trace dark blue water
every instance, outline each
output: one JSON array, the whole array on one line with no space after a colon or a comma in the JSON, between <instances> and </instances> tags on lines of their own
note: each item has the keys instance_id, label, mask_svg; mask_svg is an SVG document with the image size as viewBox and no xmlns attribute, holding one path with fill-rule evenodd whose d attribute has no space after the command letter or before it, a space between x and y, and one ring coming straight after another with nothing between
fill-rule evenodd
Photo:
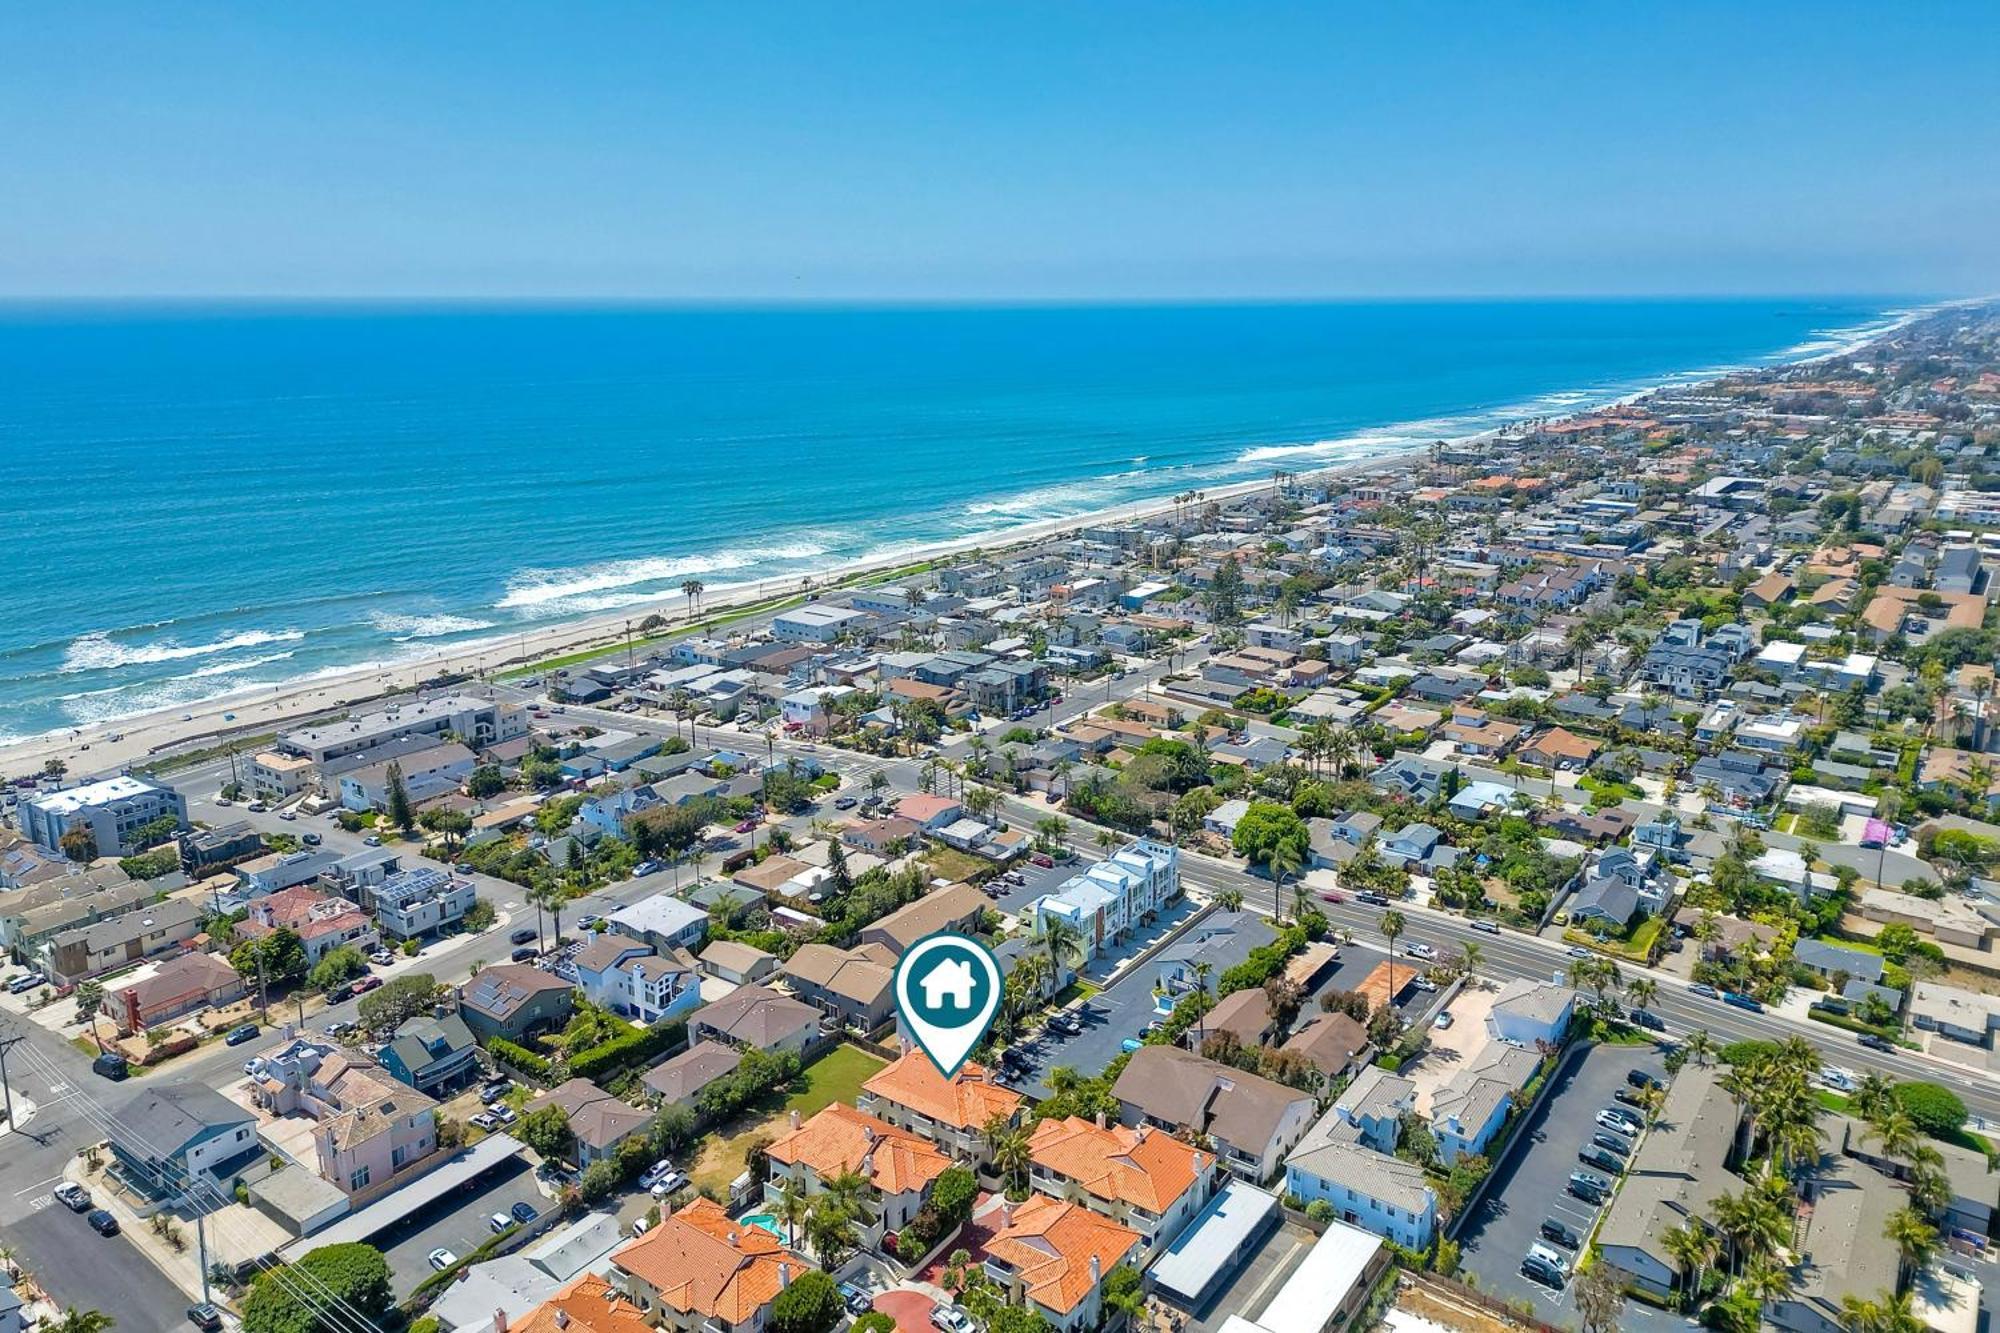
<instances>
[{"instance_id":1,"label":"dark blue water","mask_svg":"<svg viewBox=\"0 0 2000 1333\"><path fill-rule=\"evenodd\" d=\"M1199 486L1392 452L1517 418L1571 409L1677 377L1821 352L1884 319L1892 301L1526 302L1073 308L700 310L644 308L0 308L0 469L13 577L0 582L0 739L115 717L335 668L420 654L528 622L598 613L675 596L690 575L715 588Z\"/></svg>"}]
</instances>

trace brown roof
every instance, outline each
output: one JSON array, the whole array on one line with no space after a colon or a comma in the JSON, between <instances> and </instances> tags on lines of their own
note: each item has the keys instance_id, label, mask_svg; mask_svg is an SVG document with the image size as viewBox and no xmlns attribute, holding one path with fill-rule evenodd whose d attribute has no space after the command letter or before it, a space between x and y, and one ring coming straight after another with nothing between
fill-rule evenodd
<instances>
[{"instance_id":1,"label":"brown roof","mask_svg":"<svg viewBox=\"0 0 2000 1333\"><path fill-rule=\"evenodd\" d=\"M739 1050L721 1042L705 1040L651 1069L642 1078L645 1086L668 1102L678 1102L697 1096L709 1084L735 1070L744 1058Z\"/></svg>"},{"instance_id":2,"label":"brown roof","mask_svg":"<svg viewBox=\"0 0 2000 1333\"><path fill-rule=\"evenodd\" d=\"M747 1322L775 1297L781 1285L780 1266L790 1262L777 1238L758 1227L738 1225L717 1203L701 1197L615 1253L614 1264L659 1291L663 1303L678 1312L695 1314L731 1325Z\"/></svg>"},{"instance_id":3,"label":"brown roof","mask_svg":"<svg viewBox=\"0 0 2000 1333\"><path fill-rule=\"evenodd\" d=\"M461 1006L503 1021L509 1018L537 995L551 991L567 991L573 988L569 983L528 964L497 963L486 966L460 988Z\"/></svg>"},{"instance_id":4,"label":"brown roof","mask_svg":"<svg viewBox=\"0 0 2000 1333\"><path fill-rule=\"evenodd\" d=\"M1116 1098L1154 1119L1214 1136L1244 1151L1260 1153L1272 1142L1291 1108L1311 1100L1308 1094L1177 1047L1156 1044L1136 1051L1112 1088Z\"/></svg>"},{"instance_id":5,"label":"brown roof","mask_svg":"<svg viewBox=\"0 0 2000 1333\"><path fill-rule=\"evenodd\" d=\"M987 1252L1012 1267L1021 1279L1027 1295L1046 1309L1065 1315L1075 1309L1142 1239L1139 1234L1076 1203L1036 1195L1012 1210L1008 1222L985 1244ZM1096 1260L1097 1278L1092 1277L1092 1260Z\"/></svg>"},{"instance_id":6,"label":"brown roof","mask_svg":"<svg viewBox=\"0 0 2000 1333\"><path fill-rule=\"evenodd\" d=\"M1301 1027L1284 1045L1284 1050L1301 1054L1326 1076L1333 1077L1341 1073L1369 1043L1364 1026L1344 1012L1319 1014Z\"/></svg>"},{"instance_id":7,"label":"brown roof","mask_svg":"<svg viewBox=\"0 0 2000 1333\"><path fill-rule=\"evenodd\" d=\"M760 863L743 868L733 875L734 882L767 894L775 891L795 877L811 868L807 863L783 854L773 854Z\"/></svg>"},{"instance_id":8,"label":"brown roof","mask_svg":"<svg viewBox=\"0 0 2000 1333\"><path fill-rule=\"evenodd\" d=\"M800 1029L817 1027L821 1017L819 1009L760 985L743 985L723 999L695 1011L693 1021L700 1026L719 1032L734 1040L767 1049Z\"/></svg>"},{"instance_id":9,"label":"brown roof","mask_svg":"<svg viewBox=\"0 0 2000 1333\"><path fill-rule=\"evenodd\" d=\"M886 999L893 983L894 959L882 962L879 947L867 946L853 951L819 943L802 945L779 970L781 975L811 984L836 995L871 1006Z\"/></svg>"},{"instance_id":10,"label":"brown roof","mask_svg":"<svg viewBox=\"0 0 2000 1333\"><path fill-rule=\"evenodd\" d=\"M925 896L879 919L866 928L865 936L883 936L898 948L906 948L920 939L977 917L985 910L988 901L978 889L968 884L956 883L929 893Z\"/></svg>"},{"instance_id":11,"label":"brown roof","mask_svg":"<svg viewBox=\"0 0 2000 1333\"><path fill-rule=\"evenodd\" d=\"M573 1078L529 1102L527 1109L532 1112L553 1105L561 1106L567 1114L571 1131L578 1141L596 1150L608 1149L648 1123L651 1117L644 1111L624 1103L586 1079Z\"/></svg>"}]
</instances>

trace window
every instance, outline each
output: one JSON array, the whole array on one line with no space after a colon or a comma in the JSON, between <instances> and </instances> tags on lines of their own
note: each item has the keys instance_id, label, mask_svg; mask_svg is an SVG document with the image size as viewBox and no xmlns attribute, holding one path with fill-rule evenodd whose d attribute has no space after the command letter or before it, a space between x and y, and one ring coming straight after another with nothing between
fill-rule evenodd
<instances>
[{"instance_id":1,"label":"window","mask_svg":"<svg viewBox=\"0 0 2000 1333\"><path fill-rule=\"evenodd\" d=\"M350 1174L350 1190L356 1190L363 1189L368 1185L370 1177L370 1169L364 1166L356 1170Z\"/></svg>"}]
</instances>

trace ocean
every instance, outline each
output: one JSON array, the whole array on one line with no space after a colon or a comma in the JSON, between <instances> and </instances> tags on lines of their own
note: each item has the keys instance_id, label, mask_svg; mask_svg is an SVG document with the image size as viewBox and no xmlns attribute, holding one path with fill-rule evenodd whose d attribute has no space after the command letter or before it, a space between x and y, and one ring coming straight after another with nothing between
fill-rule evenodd
<instances>
[{"instance_id":1,"label":"ocean","mask_svg":"<svg viewBox=\"0 0 2000 1333\"><path fill-rule=\"evenodd\" d=\"M1834 351L1893 321L1903 302L1816 298L1807 300L1462 302L1078 307L756 309L522 306L0 306L0 488L9 497L8 577L0 581L0 742L356 666L411 658L555 618L589 616L678 595L684 578L738 585L1155 496L1397 452L1530 416L1569 412L1650 386Z\"/></svg>"}]
</instances>

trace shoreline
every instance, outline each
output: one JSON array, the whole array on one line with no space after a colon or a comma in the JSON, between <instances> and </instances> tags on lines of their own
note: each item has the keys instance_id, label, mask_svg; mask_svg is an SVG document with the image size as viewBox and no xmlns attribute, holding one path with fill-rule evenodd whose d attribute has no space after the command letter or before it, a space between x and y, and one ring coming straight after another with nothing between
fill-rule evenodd
<instances>
[{"instance_id":1,"label":"shoreline","mask_svg":"<svg viewBox=\"0 0 2000 1333\"><path fill-rule=\"evenodd\" d=\"M1161 495L955 538L911 542L804 573L715 585L704 592L702 611L691 617L679 593L602 614L490 635L398 659L338 667L291 680L252 685L182 706L148 710L0 742L0 763L8 774L36 771L49 758L62 757L78 772L112 771L171 757L171 751L224 745L415 688L420 680L447 672L494 676L572 654L611 651L625 642L627 627L656 614L666 621L643 638L647 645L720 618L757 613L756 608L817 592L837 591L881 572L974 550L999 553L1094 526L1172 512L1172 499ZM1929 315L1978 300L1966 298L1883 312L1883 317L1857 329L1828 331L1837 345L1771 361L1762 367L1734 366L1675 373L1646 386L1580 402L1556 415L1519 417L1472 432L1436 437L1445 444L1491 439L1528 421L1566 419L1638 401L1666 389L1691 387L1749 371L1807 364L1855 352ZM1432 442L1411 440L1368 457L1302 464L1291 470L1308 479L1372 471L1406 470L1423 457ZM1272 485L1269 476L1203 488L1205 500L1228 500Z\"/></svg>"}]
</instances>

